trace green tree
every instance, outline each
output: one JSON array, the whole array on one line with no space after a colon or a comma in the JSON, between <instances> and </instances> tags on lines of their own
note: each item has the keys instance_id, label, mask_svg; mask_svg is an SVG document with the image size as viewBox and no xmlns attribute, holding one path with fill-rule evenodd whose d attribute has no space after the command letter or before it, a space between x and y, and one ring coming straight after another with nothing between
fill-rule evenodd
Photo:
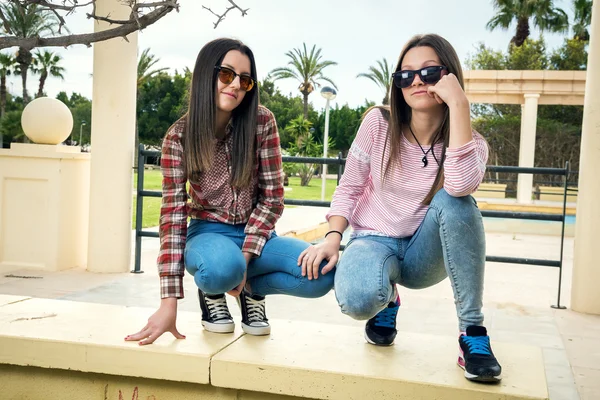
<instances>
[{"instance_id":1,"label":"green tree","mask_svg":"<svg viewBox=\"0 0 600 400\"><path fill-rule=\"evenodd\" d=\"M592 0L573 0L574 15L573 28L574 39L578 39L585 42L589 41L589 27L591 23L592 5Z\"/></svg>"},{"instance_id":2,"label":"green tree","mask_svg":"<svg viewBox=\"0 0 600 400\"><path fill-rule=\"evenodd\" d=\"M538 40L526 39L521 46L510 44L508 53L506 57L505 68L511 70L542 70L547 69L548 63L548 58L546 54L546 49L544 40L541 38Z\"/></svg>"},{"instance_id":3,"label":"green tree","mask_svg":"<svg viewBox=\"0 0 600 400\"><path fill-rule=\"evenodd\" d=\"M20 141L26 138L22 129L21 122L22 109L18 110L7 111L3 118L0 121L0 131L3 137L8 143Z\"/></svg>"},{"instance_id":4,"label":"green tree","mask_svg":"<svg viewBox=\"0 0 600 400\"><path fill-rule=\"evenodd\" d=\"M563 46L553 51L550 57L550 62L549 64L551 69L560 70L586 70L587 68L588 53L586 50L586 42L583 41L576 38L574 39L565 38Z\"/></svg>"},{"instance_id":5,"label":"green tree","mask_svg":"<svg viewBox=\"0 0 600 400\"><path fill-rule=\"evenodd\" d=\"M305 119L309 119L308 108L308 96L317 88L321 86L320 81L325 81L330 83L333 87L337 89L335 83L329 78L323 75L324 69L330 66L338 65L335 61L322 60L321 49L317 49L314 44L309 54L305 42L302 49L296 48L286 53L290 60L287 67L276 68L269 73L269 79L273 81L281 79L293 78L300 82L299 89L303 96L304 114Z\"/></svg>"},{"instance_id":6,"label":"green tree","mask_svg":"<svg viewBox=\"0 0 600 400\"><path fill-rule=\"evenodd\" d=\"M4 53L0 53L0 119L4 116L6 108L7 92L6 82L7 76L14 74L15 72L16 61L14 57L9 54ZM2 139L0 135L0 149L2 146Z\"/></svg>"},{"instance_id":7,"label":"green tree","mask_svg":"<svg viewBox=\"0 0 600 400\"><path fill-rule=\"evenodd\" d=\"M158 58L154 55L149 53L151 48L147 48L143 50L143 51L138 60L137 71L137 84L138 88L142 85L151 77L161 72L169 70L169 68L167 67L152 69L159 61L160 63L160 58Z\"/></svg>"},{"instance_id":8,"label":"green tree","mask_svg":"<svg viewBox=\"0 0 600 400\"><path fill-rule=\"evenodd\" d=\"M12 2L4 2L0 6L4 22L3 27L4 33L22 38L30 38L42 36L48 33L54 33L59 22L52 12L44 10L36 4L26 4L10 1ZM23 47L19 47L16 56L16 60L19 65L19 72L22 78L23 94L23 100L26 105L29 101L29 97L27 91L27 76L33 57L31 51L27 48Z\"/></svg>"},{"instance_id":9,"label":"green tree","mask_svg":"<svg viewBox=\"0 0 600 400\"><path fill-rule=\"evenodd\" d=\"M474 54L470 54L465 63L465 65L468 69L479 70L501 70L506 69L506 62L504 53L502 51L498 51L485 46L485 45L482 41L476 45L476 50Z\"/></svg>"},{"instance_id":10,"label":"green tree","mask_svg":"<svg viewBox=\"0 0 600 400\"><path fill-rule=\"evenodd\" d=\"M64 76L65 68L60 65L62 57L58 54L46 50L44 51L38 51L34 53L34 57L32 63L32 71L40 75L38 92L36 97L40 97L43 96L43 91L46 81L49 76L64 80Z\"/></svg>"},{"instance_id":11,"label":"green tree","mask_svg":"<svg viewBox=\"0 0 600 400\"><path fill-rule=\"evenodd\" d=\"M68 141L75 141L79 145L87 144L91 143L91 115L92 105L91 100L78 93L72 93L70 97L63 90L57 94L56 98L64 103L71 111L73 118L73 127L70 135ZM82 135L81 143L79 143L80 131Z\"/></svg>"},{"instance_id":12,"label":"green tree","mask_svg":"<svg viewBox=\"0 0 600 400\"><path fill-rule=\"evenodd\" d=\"M185 113L186 109L182 107L183 100L187 94L187 86L186 77L177 73L173 77L163 71L147 79L138 91L137 112L138 129L140 142L152 145L159 145L168 129L171 125Z\"/></svg>"},{"instance_id":13,"label":"green tree","mask_svg":"<svg viewBox=\"0 0 600 400\"><path fill-rule=\"evenodd\" d=\"M150 48L146 48L142 52L138 59L137 70L137 97L139 102L140 88L152 78L169 69L167 67L151 70L161 59L150 53ZM140 141L139 124L137 117L139 113L136 113L135 151L134 154L134 167L138 165L138 149Z\"/></svg>"},{"instance_id":14,"label":"green tree","mask_svg":"<svg viewBox=\"0 0 600 400\"><path fill-rule=\"evenodd\" d=\"M288 124L288 126L284 130L294 139L288 149L289 153L295 156L310 157L318 157L322 156L323 150L323 145L317 143L311 131L312 123L304 118L303 116L299 116ZM314 173L315 165L312 163L305 163L301 164L298 164L298 173L301 179L301 186L307 186L312 178Z\"/></svg>"},{"instance_id":15,"label":"green tree","mask_svg":"<svg viewBox=\"0 0 600 400\"><path fill-rule=\"evenodd\" d=\"M555 7L553 0L493 0L492 2L496 13L486 26L490 31L499 28L508 30L515 20L517 24L515 34L510 42L519 48L530 35L530 19L534 25L542 31L547 31L561 33L567 32L568 28L568 19L567 15L561 8Z\"/></svg>"},{"instance_id":16,"label":"green tree","mask_svg":"<svg viewBox=\"0 0 600 400\"><path fill-rule=\"evenodd\" d=\"M270 110L274 115L276 119L280 135L281 147L286 149L292 141L291 136L287 133L285 129L292 120L303 115L303 99L299 96L292 96L292 93L288 96L283 95L274 85L272 81L266 79L259 83L260 95L261 104ZM318 114L314 109L310 103L308 109L309 120L314 123L318 120Z\"/></svg>"},{"instance_id":17,"label":"green tree","mask_svg":"<svg viewBox=\"0 0 600 400\"><path fill-rule=\"evenodd\" d=\"M384 92L384 97L382 103L385 105L389 104L389 99L391 83L392 82L391 77L393 66L384 58L381 60L377 60L377 66L369 66L369 72L365 73L361 73L356 76L358 77L363 77L369 79L379 86Z\"/></svg>"},{"instance_id":18,"label":"green tree","mask_svg":"<svg viewBox=\"0 0 600 400\"><path fill-rule=\"evenodd\" d=\"M579 167L579 146L583 108L579 106L551 105L539 105L536 133L535 166L548 167L564 167L564 162L569 161L573 170ZM511 70L570 69L578 69L585 68L585 43L576 39L566 39L563 46L555 50L548 56L543 40L535 40L527 39L521 47L511 45L506 53L498 52L480 45L477 53L470 58L467 64L474 69L486 69L490 67L494 69L499 65ZM500 104L484 105L472 105L474 117L473 127L485 136L490 146L490 163L501 165L518 165L518 159L520 132L521 110L519 105L504 105ZM537 175L535 180L548 181L555 181L561 177ZM516 179L515 175L498 174L504 179ZM514 189L514 184L510 183L509 188Z\"/></svg>"},{"instance_id":19,"label":"green tree","mask_svg":"<svg viewBox=\"0 0 600 400\"><path fill-rule=\"evenodd\" d=\"M367 103L354 109L349 107L347 104L341 107L337 106L330 110L329 133L329 137L332 143L329 147L330 151L330 156L335 155L341 151L345 157L348 152L362 121L362 117L368 108L374 105L374 103ZM325 116L323 112L314 126L315 128L314 136L321 142L324 136Z\"/></svg>"}]
</instances>

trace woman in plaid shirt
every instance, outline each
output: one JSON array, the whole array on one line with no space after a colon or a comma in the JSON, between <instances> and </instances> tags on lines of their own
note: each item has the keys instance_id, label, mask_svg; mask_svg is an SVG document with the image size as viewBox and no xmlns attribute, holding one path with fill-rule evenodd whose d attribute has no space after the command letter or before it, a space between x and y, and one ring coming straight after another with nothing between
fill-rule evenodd
<instances>
[{"instance_id":1,"label":"woman in plaid shirt","mask_svg":"<svg viewBox=\"0 0 600 400\"><path fill-rule=\"evenodd\" d=\"M284 294L302 297L321 297L333 287L333 273L323 269L324 261L319 269L304 271L295 261L310 244L296 239L277 236L273 229L283 210L283 175L279 136L274 115L259 103L256 67L252 51L241 42L229 39L217 39L205 45L199 53L193 73L188 112L168 130L162 145L161 169L163 174L163 192L160 221L160 250L158 261L161 291L161 306L140 332L127 336L126 340L141 340L140 344L150 344L165 332L170 332L177 338L185 338L176 329L177 300L184 297L182 282L185 269L192 275L197 286L204 328L210 332L233 333L234 324L226 303L225 293L235 296L241 308L243 329L247 334L264 335L271 333L265 310L265 295Z\"/></svg>"}]
</instances>

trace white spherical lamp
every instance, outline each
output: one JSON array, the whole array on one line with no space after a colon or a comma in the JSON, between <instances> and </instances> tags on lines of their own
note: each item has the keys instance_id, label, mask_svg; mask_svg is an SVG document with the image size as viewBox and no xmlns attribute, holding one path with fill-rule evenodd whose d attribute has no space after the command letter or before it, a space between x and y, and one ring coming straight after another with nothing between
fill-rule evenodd
<instances>
[{"instance_id":1,"label":"white spherical lamp","mask_svg":"<svg viewBox=\"0 0 600 400\"><path fill-rule=\"evenodd\" d=\"M71 133L73 126L73 118L70 110L64 103L57 99L46 97L40 97L30 102L25 108L22 114L21 121L22 127L25 134L32 142L39 144L57 145L61 143L68 138Z\"/></svg>"}]
</instances>

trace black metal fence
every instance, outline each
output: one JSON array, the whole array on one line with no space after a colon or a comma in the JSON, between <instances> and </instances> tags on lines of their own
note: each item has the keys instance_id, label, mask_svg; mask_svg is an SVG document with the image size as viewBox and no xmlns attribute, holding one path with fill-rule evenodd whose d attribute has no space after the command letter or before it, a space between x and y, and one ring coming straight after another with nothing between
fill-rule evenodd
<instances>
[{"instance_id":1,"label":"black metal fence","mask_svg":"<svg viewBox=\"0 0 600 400\"><path fill-rule=\"evenodd\" d=\"M569 163L567 162L564 168L529 168L506 166L488 166L486 171L504 173L556 175L563 177L563 201L561 214L501 211L481 210L482 217L514 219L546 221L561 222L560 255L558 260L525 258L521 257L511 257L487 255L485 260L489 262L523 264L559 268L556 306L552 304L552 308L562 309L566 308L560 304L563 266L564 238L565 234L567 193L568 193ZM143 197L162 197L162 191L150 191L144 190L144 166L146 157L159 157L161 152L145 150L140 144L138 152L136 214L136 230L135 263L132 273L142 273L141 266L141 256L142 238L147 237L159 238L158 232L146 231L142 230ZM338 185L346 160L340 152L337 158L292 157L283 156L283 162L337 165L337 179ZM330 207L330 201L284 199L284 205ZM341 245L339 250L343 250L345 246Z\"/></svg>"}]
</instances>

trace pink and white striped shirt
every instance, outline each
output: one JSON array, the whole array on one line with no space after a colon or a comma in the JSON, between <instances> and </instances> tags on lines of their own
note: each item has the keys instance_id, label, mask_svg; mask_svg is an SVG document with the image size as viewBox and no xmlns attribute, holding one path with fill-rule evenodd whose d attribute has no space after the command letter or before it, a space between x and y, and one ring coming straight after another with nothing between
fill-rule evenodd
<instances>
[{"instance_id":1,"label":"pink and white striped shirt","mask_svg":"<svg viewBox=\"0 0 600 400\"><path fill-rule=\"evenodd\" d=\"M347 157L345 171L333 197L330 210L325 217L342 216L349 221L355 235L376 234L399 238L412 236L420 225L429 206L421 204L432 187L438 168L431 154L428 154L429 165L423 168L423 153L419 145L409 142L403 135L400 148L400 168L390 169L388 178L383 184L382 174L389 157L389 145L385 146L388 123L379 109L373 109L365 116ZM447 148L444 166L444 189L452 196L459 197L471 194L477 189L483 178L488 157L488 145L480 134L473 130L473 140L458 148ZM441 157L443 143L435 144L433 150L438 161Z\"/></svg>"}]
</instances>

